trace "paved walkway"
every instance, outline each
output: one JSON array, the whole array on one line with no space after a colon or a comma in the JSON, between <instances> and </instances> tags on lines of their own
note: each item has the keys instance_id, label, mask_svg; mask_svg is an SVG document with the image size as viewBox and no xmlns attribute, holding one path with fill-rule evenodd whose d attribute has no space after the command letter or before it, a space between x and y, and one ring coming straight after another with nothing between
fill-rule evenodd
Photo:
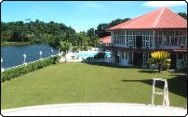
<instances>
[{"instance_id":1,"label":"paved walkway","mask_svg":"<svg viewBox=\"0 0 188 117\"><path fill-rule=\"evenodd\" d=\"M3 110L1 111L4 116L185 116L187 113L187 109L176 107L168 107L156 106L140 104L119 103L76 103L74 104L70 104L44 105L38 106L24 107L12 109Z\"/></svg>"}]
</instances>

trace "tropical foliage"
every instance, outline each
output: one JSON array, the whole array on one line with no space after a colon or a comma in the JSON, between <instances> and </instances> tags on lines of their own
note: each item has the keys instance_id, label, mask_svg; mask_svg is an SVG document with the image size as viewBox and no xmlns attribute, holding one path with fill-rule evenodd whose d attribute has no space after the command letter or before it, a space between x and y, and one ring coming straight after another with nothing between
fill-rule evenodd
<instances>
[{"instance_id":1,"label":"tropical foliage","mask_svg":"<svg viewBox=\"0 0 188 117\"><path fill-rule=\"evenodd\" d=\"M94 29L88 30L88 34L85 32L77 32L71 27L69 27L62 23L56 23L52 21L46 23L37 19L37 20L33 22L34 21L29 20L30 22L26 21L28 22L19 21L6 23L2 22L1 23L1 44L8 42L28 42L32 44L33 43L47 43L51 46L55 48L57 48L59 45L60 47L60 41L66 41L70 42L74 46L82 47L82 45L87 46L97 46L99 42L98 41L99 39Z\"/></svg>"},{"instance_id":2,"label":"tropical foliage","mask_svg":"<svg viewBox=\"0 0 188 117\"><path fill-rule=\"evenodd\" d=\"M187 20L187 14L184 12L179 12L178 15L179 15L185 19Z\"/></svg>"},{"instance_id":3,"label":"tropical foliage","mask_svg":"<svg viewBox=\"0 0 188 117\"><path fill-rule=\"evenodd\" d=\"M155 64L158 66L159 74L161 70L165 70L169 68L171 60L168 58L170 58L170 54L168 52L164 51L155 51L157 52L152 52L151 55L151 59L149 61L150 64Z\"/></svg>"},{"instance_id":4,"label":"tropical foliage","mask_svg":"<svg viewBox=\"0 0 188 117\"><path fill-rule=\"evenodd\" d=\"M64 55L65 54L69 51L71 47L71 43L70 43L67 41L61 41L60 44L59 48L62 52L63 50Z\"/></svg>"}]
</instances>

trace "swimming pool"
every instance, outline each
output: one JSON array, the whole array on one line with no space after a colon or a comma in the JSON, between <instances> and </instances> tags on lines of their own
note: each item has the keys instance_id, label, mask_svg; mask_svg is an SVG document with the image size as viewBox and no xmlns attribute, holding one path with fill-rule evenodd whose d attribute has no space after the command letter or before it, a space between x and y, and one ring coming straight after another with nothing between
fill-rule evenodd
<instances>
[{"instance_id":1,"label":"swimming pool","mask_svg":"<svg viewBox=\"0 0 188 117\"><path fill-rule=\"evenodd\" d=\"M87 59L89 57L94 57L96 55L98 55L96 54L100 51L80 51L77 53L75 53L75 57L80 58L82 58ZM106 57L111 57L111 52L104 52L106 53Z\"/></svg>"}]
</instances>

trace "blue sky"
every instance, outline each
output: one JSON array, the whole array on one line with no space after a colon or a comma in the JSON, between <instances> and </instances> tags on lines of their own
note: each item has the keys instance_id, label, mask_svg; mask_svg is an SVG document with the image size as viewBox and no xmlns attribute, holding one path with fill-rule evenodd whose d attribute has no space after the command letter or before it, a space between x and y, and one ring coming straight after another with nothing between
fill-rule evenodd
<instances>
[{"instance_id":1,"label":"blue sky","mask_svg":"<svg viewBox=\"0 0 188 117\"><path fill-rule=\"evenodd\" d=\"M119 2L111 1L81 1L83 2L75 1L39 1L4 1L1 5L1 21L5 22L18 21L26 21L25 19L31 18L32 22L38 19L41 21L47 22L52 21L60 23L64 23L65 25L70 26L76 30L77 32L81 31L85 31L92 27L95 28L101 23L109 23L109 22L118 18L133 18L142 15L151 11L157 9L162 6L166 6L168 7L175 12L183 12L187 13L187 7L185 2L181 1L179 2L175 1L163 2L161 1L157 2L151 1L147 2L143 1L117 1Z\"/></svg>"}]
</instances>

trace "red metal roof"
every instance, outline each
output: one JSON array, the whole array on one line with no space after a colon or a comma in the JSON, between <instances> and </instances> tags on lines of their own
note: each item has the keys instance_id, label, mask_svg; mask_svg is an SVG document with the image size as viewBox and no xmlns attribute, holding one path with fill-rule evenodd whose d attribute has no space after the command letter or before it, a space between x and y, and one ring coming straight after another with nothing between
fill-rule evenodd
<instances>
[{"instance_id":1,"label":"red metal roof","mask_svg":"<svg viewBox=\"0 0 188 117\"><path fill-rule=\"evenodd\" d=\"M146 14L133 19L122 23L113 27L112 27L107 30L111 30L128 29L163 29L180 28L187 28L187 20L186 20L166 7L162 7L162 8L156 10L148 13Z\"/></svg>"},{"instance_id":2,"label":"red metal roof","mask_svg":"<svg viewBox=\"0 0 188 117\"><path fill-rule=\"evenodd\" d=\"M107 36L99 39L100 41L100 43L111 43L111 36Z\"/></svg>"}]
</instances>

